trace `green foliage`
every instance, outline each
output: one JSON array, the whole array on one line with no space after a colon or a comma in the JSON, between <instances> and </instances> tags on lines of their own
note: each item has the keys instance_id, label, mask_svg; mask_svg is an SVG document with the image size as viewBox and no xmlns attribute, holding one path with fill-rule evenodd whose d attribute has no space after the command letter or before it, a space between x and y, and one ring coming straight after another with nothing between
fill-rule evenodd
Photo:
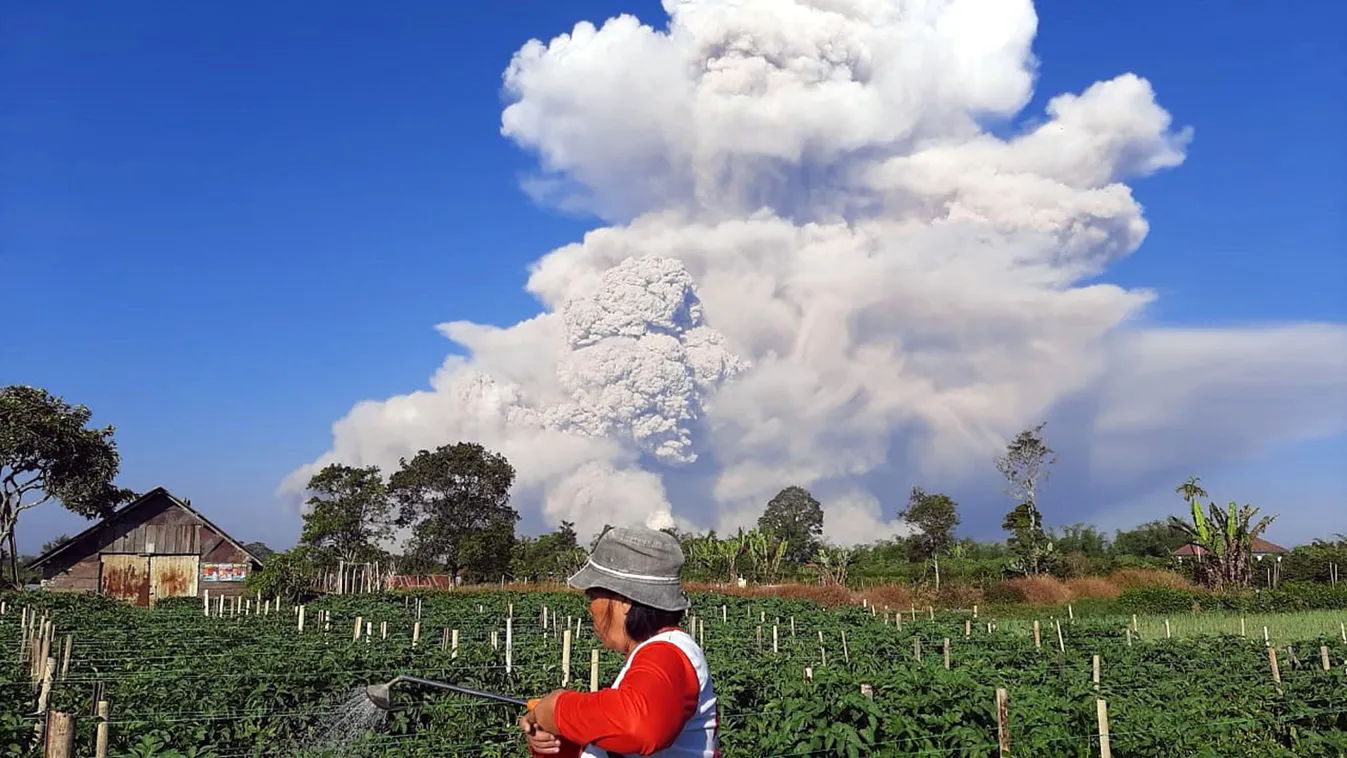
<instances>
[{"instance_id":1,"label":"green foliage","mask_svg":"<svg viewBox=\"0 0 1347 758\"><path fill-rule=\"evenodd\" d=\"M1294 641L1299 659L1282 658L1282 685L1270 682L1262 637L1157 637L1153 629L1126 642L1127 617L1083 618L1061 621L1066 653L1056 652L1055 629L1036 650L1027 623L980 617L965 640L963 616L907 617L900 631L886 612L850 607L829 611L805 602L694 593L692 613L705 622L705 646L719 698L725 758L795 755L881 757L955 755L996 757L995 690L1009 691L1013 755L1097 756L1095 699L1108 700L1114 755L1278 758L1341 754L1347 726L1340 704L1347 678L1342 666L1347 647L1333 636ZM10 606L45 612L76 644L69 677L55 681L52 707L87 715L92 684L100 681L113 708L110 755L158 758L310 755L325 725L364 685L407 672L529 698L560 685L561 626L585 613L581 595L459 592L328 597L308 605L306 632L298 633L290 606L265 616L203 617L198 603L172 601L150 609L133 609L102 598L32 593L5 596ZM421 758L437 755L519 756L524 754L515 708L410 687L394 691L394 708L376 730L358 736L347 748L318 754ZM18 658L0 659L0 743L12 758L37 758L30 713L34 695ZM587 689L589 651L598 645L586 627L573 639L571 688ZM490 634L502 639L507 606L514 608L512 670L507 673ZM600 682L609 683L623 663L619 654L600 652ZM0 622L0 649L18 649L19 625ZM351 640L355 617L372 624L373 639ZM1334 671L1322 672L1316 654L1319 645L1329 645ZM458 651L442 648L443 629L460 630ZM1099 690L1091 682L1091 655L1105 663ZM93 720L82 714L79 744L90 745ZM943 666L940 646L951 638L951 669ZM777 625L780 646L773 652L769 627ZM419 620L422 637L413 646L410 631ZM330 630L317 621L331 615ZM543 605L552 624L542 625Z\"/></svg>"},{"instance_id":2,"label":"green foliage","mask_svg":"<svg viewBox=\"0 0 1347 758\"><path fill-rule=\"evenodd\" d=\"M586 561L587 553L579 544L573 522L563 520L560 526L552 532L536 537L523 536L516 541L510 563L510 574L518 581L561 581L578 569Z\"/></svg>"},{"instance_id":3,"label":"green foliage","mask_svg":"<svg viewBox=\"0 0 1347 758\"><path fill-rule=\"evenodd\" d=\"M311 555L312 548L300 545L289 551L270 554L260 571L251 572L244 583L250 592L257 593L267 598L279 598L292 603L305 601L313 596L312 587L317 571L317 563Z\"/></svg>"},{"instance_id":4,"label":"green foliage","mask_svg":"<svg viewBox=\"0 0 1347 758\"><path fill-rule=\"evenodd\" d=\"M397 526L412 528L407 552L427 562L443 565L454 578L465 572L475 579L496 579L507 570L519 514L509 504L509 492L515 477L515 469L503 456L475 443L462 442L439 447L433 451L421 450L410 460L402 459L400 468L389 480L389 491L398 509Z\"/></svg>"},{"instance_id":5,"label":"green foliage","mask_svg":"<svg viewBox=\"0 0 1347 758\"><path fill-rule=\"evenodd\" d=\"M1193 611L1197 596L1193 591L1167 587L1156 586L1127 589L1118 598L1119 606L1127 613L1162 615Z\"/></svg>"},{"instance_id":6,"label":"green foliage","mask_svg":"<svg viewBox=\"0 0 1347 758\"><path fill-rule=\"evenodd\" d=\"M783 562L796 565L803 564L813 557L820 544L824 516L821 505L807 490L797 486L788 486L770 500L758 521L758 529L775 539L786 543Z\"/></svg>"},{"instance_id":7,"label":"green foliage","mask_svg":"<svg viewBox=\"0 0 1347 758\"><path fill-rule=\"evenodd\" d=\"M83 405L72 405L44 390L22 385L12 385L0 389L0 544L7 546L12 580L18 580L15 530L22 512L54 500L72 512L89 519L108 516L118 506L134 497L135 493L114 484L120 465L120 457L113 439L114 427L88 428L91 411Z\"/></svg>"},{"instance_id":8,"label":"green foliage","mask_svg":"<svg viewBox=\"0 0 1347 758\"><path fill-rule=\"evenodd\" d=\"M1253 541L1262 535L1276 518L1271 516L1254 521L1259 509L1249 505L1237 509L1236 503L1230 502L1227 509L1220 508L1213 502L1209 505L1208 514L1204 515L1200 501L1195 498L1190 501L1192 522L1171 516L1170 524L1175 530L1186 535L1189 542L1204 549L1206 553L1196 558L1198 582L1217 589L1247 587L1250 581ZM1177 489L1181 494L1199 491L1194 477Z\"/></svg>"},{"instance_id":9,"label":"green foliage","mask_svg":"<svg viewBox=\"0 0 1347 758\"><path fill-rule=\"evenodd\" d=\"M323 468L311 477L306 488L313 494L308 501L300 543L310 548L309 553L314 560L325 567L335 566L337 562L358 563L380 560L384 555L383 544L393 534L393 509L386 485L378 468L373 466L359 468L333 463Z\"/></svg>"},{"instance_id":10,"label":"green foliage","mask_svg":"<svg viewBox=\"0 0 1347 758\"><path fill-rule=\"evenodd\" d=\"M907 507L896 514L902 519L919 529L920 533L909 540L909 545L913 548L910 554L913 561L923 561L948 551L954 543L954 530L960 523L956 502L944 493L926 493L921 487L912 487Z\"/></svg>"}]
</instances>

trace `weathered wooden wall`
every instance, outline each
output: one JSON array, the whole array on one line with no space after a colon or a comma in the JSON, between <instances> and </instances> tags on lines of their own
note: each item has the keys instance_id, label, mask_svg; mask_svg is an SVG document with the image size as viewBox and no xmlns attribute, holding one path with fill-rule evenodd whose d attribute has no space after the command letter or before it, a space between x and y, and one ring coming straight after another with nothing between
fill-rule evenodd
<instances>
[{"instance_id":1,"label":"weathered wooden wall","mask_svg":"<svg viewBox=\"0 0 1347 758\"><path fill-rule=\"evenodd\" d=\"M224 537L192 513L177 506L169 497L161 495L109 520L105 525L84 536L42 566L43 585L54 591L104 593L139 604L149 604L151 596L198 596L207 589L212 596L235 596L245 592L244 581L207 581L205 568L213 564L243 564L254 570L251 559Z\"/></svg>"}]
</instances>

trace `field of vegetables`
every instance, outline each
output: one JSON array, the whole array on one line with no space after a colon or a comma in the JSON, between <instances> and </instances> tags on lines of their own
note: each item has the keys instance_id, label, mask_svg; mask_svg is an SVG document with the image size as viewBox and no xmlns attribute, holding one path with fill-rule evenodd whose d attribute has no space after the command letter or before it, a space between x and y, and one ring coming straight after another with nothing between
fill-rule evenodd
<instances>
[{"instance_id":1,"label":"field of vegetables","mask_svg":"<svg viewBox=\"0 0 1347 758\"><path fill-rule=\"evenodd\" d=\"M709 655L720 700L725 758L792 756L999 756L1004 735L1014 756L1100 756L1100 701L1105 702L1112 756L1310 757L1347 755L1347 650L1336 624L1276 649L1278 682L1259 626L1249 626L1247 635L1166 637L1149 618L1130 634L1131 618L1042 618L1037 646L1029 623L951 613L865 608L825 609L807 602L700 594L694 598L695 629ZM34 735L41 684L34 684L24 619L49 620L55 669L45 705L76 716L76 755L94 755L98 700L108 702L108 756L242 758L246 756L525 756L512 707L433 692L397 691L387 720L343 745L318 747L359 688L406 672L525 697L541 694L563 683L564 629L572 629L568 687L589 688L594 643L579 595L486 592L330 597L305 606L302 632L297 608L253 602L207 617L198 601L171 602L150 610L127 608L99 598L32 593L8 597L0 623L0 756L42 756ZM622 662L605 650L598 657L600 685L610 682ZM998 721L998 689L1006 694L1003 724Z\"/></svg>"}]
</instances>

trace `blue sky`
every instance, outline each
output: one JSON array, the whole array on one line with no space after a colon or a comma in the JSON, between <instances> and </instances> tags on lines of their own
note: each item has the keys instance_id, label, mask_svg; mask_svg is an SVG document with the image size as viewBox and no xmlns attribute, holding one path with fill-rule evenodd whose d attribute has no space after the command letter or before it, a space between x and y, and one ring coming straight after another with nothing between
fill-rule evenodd
<instances>
[{"instance_id":1,"label":"blue sky","mask_svg":"<svg viewBox=\"0 0 1347 758\"><path fill-rule=\"evenodd\" d=\"M0 340L0 382L36 384L94 409L96 422L116 424L125 485L143 490L161 484L196 503L239 538L285 547L296 538L300 520L274 494L283 476L328 449L332 423L359 401L422 387L450 347L433 325L458 318L508 325L539 310L522 287L531 261L599 224L537 207L518 187L534 160L500 136L501 74L519 45L628 10L661 27L657 2L508 2L504 3L304 4L6 3L0 57L0 260L8 282ZM1133 185L1152 227L1140 251L1108 270L1108 281L1159 290L1154 317L1166 323L1211 325L1300 320L1347 321L1347 101L1341 95L1347 61L1339 30L1347 26L1347 10L1340 3L1304 2L1268 10L1256 3L1040 3L1036 52L1042 64L1031 116L1051 97L1130 70L1151 80L1176 122L1196 129L1185 165ZM1202 474L1221 498L1347 499L1347 482L1333 462L1347 459L1347 443L1338 438L1290 447L1260 462ZM83 522L52 507L26 515L19 539L27 551Z\"/></svg>"}]
</instances>

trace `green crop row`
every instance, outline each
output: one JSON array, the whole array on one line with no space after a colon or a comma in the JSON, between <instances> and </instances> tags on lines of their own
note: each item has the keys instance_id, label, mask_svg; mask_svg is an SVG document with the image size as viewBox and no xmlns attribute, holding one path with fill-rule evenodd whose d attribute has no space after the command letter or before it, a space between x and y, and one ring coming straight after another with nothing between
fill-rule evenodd
<instances>
[{"instance_id":1,"label":"green crop row","mask_svg":"<svg viewBox=\"0 0 1347 758\"><path fill-rule=\"evenodd\" d=\"M1331 756L1347 752L1347 647L1326 628L1277 651L1281 683L1274 682L1261 634L1164 638L1149 624L1130 636L1124 617L1043 620L1037 647L1028 620L1002 621L937 612L931 617L856 607L828 610L806 602L698 594L692 610L717 682L725 758L796 756L998 756L996 691L1006 690L1012 755L1098 756L1097 699L1107 701L1114 756ZM20 607L53 620L56 649L71 635L71 669L53 682L50 707L78 714L79 751L87 755L94 739L93 703L99 696L111 703L111 754L149 758L273 756L525 756L512 707L424 691L396 691L394 710L375 728L347 734L333 747L334 721L364 685L409 672L523 697L542 694L562 683L562 629L573 630L569 687L588 688L590 652L595 647L581 598L572 594L492 592L330 597L306 606L303 633L291 606L266 612L205 617L198 601L174 601L145 611L94 598L36 593L5 598L11 608L0 620L0 743L12 758L41 755L32 739L35 692L20 652ZM600 652L599 681L610 682L622 663L615 653ZM458 648L449 650L447 630L458 630ZM505 620L512 610L508 670ZM1095 655L1100 659L1100 682L1093 681ZM1329 654L1330 670L1323 670L1320 647Z\"/></svg>"}]
</instances>

